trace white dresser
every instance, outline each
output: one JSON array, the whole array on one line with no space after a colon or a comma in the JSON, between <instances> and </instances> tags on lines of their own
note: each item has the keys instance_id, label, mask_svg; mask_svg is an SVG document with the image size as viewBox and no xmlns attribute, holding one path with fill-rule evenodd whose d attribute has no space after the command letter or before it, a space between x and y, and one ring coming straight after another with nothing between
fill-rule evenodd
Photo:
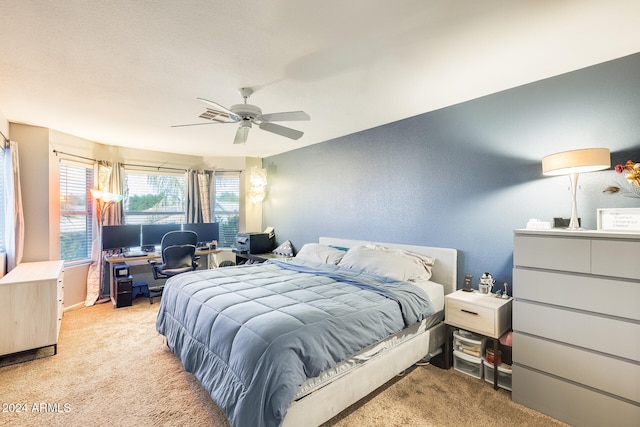
<instances>
[{"instance_id":1,"label":"white dresser","mask_svg":"<svg viewBox=\"0 0 640 427\"><path fill-rule=\"evenodd\" d=\"M640 426L640 233L549 230L544 231L516 230L514 238L513 303L513 360L512 397L514 401L576 426Z\"/></svg>"},{"instance_id":2,"label":"white dresser","mask_svg":"<svg viewBox=\"0 0 640 427\"><path fill-rule=\"evenodd\" d=\"M10 354L27 350L50 346L54 346L54 355L57 351L57 344L63 311L63 283L64 261L44 261L42 262L29 262L20 264L0 280L0 355Z\"/></svg>"}]
</instances>

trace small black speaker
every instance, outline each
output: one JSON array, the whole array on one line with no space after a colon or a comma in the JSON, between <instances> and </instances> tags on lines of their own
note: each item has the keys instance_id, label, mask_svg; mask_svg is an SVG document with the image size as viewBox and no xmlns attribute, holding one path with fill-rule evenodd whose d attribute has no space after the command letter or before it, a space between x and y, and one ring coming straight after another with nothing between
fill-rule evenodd
<instances>
[{"instance_id":1,"label":"small black speaker","mask_svg":"<svg viewBox=\"0 0 640 427\"><path fill-rule=\"evenodd\" d=\"M554 218L554 228L568 228L570 223L570 218ZM580 228L581 224L581 218L578 218L578 225Z\"/></svg>"}]
</instances>

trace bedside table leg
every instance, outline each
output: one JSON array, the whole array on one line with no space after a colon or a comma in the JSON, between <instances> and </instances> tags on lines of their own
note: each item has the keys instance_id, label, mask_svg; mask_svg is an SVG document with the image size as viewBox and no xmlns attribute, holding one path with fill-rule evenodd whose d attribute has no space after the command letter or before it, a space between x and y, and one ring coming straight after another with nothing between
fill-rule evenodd
<instances>
[{"instance_id":1,"label":"bedside table leg","mask_svg":"<svg viewBox=\"0 0 640 427\"><path fill-rule=\"evenodd\" d=\"M445 323L445 350L444 348L445 369L450 369L452 366L452 344L451 327Z\"/></svg>"},{"instance_id":2,"label":"bedside table leg","mask_svg":"<svg viewBox=\"0 0 640 427\"><path fill-rule=\"evenodd\" d=\"M493 356L494 359L493 364L494 379L493 386L495 390L498 390L498 347L499 339L493 339L494 343Z\"/></svg>"}]
</instances>

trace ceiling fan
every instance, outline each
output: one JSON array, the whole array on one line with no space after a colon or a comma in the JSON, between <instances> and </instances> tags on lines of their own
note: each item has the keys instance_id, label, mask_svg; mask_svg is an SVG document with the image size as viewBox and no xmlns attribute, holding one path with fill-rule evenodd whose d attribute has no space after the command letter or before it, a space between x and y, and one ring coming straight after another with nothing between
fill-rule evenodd
<instances>
[{"instance_id":1,"label":"ceiling fan","mask_svg":"<svg viewBox=\"0 0 640 427\"><path fill-rule=\"evenodd\" d=\"M207 108L199 117L210 121L203 123L199 123L176 125L171 127L197 126L198 125L232 123L240 123L234 139L234 144L242 144L246 143L249 131L253 124L257 124L260 129L280 135L295 140L299 139L303 134L303 132L273 123L275 121L306 121L310 120L310 116L303 111L282 112L278 113L262 114L261 108L247 103L247 100L254 90L250 88L241 88L239 91L245 103L232 105L229 109L215 102L202 98L197 98L214 108Z\"/></svg>"}]
</instances>

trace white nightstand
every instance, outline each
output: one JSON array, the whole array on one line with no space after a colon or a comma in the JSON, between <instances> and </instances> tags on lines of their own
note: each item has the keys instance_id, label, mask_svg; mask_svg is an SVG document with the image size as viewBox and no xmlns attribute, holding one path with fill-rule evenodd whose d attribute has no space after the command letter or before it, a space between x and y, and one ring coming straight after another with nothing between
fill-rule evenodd
<instances>
[{"instance_id":1,"label":"white nightstand","mask_svg":"<svg viewBox=\"0 0 640 427\"><path fill-rule=\"evenodd\" d=\"M498 338L511 328L512 299L496 298L494 294L485 295L474 292L467 292L460 290L445 296L445 323L449 325L473 332L493 339L494 345L494 355L498 355ZM494 389L498 388L497 362L499 357L494 357ZM450 334L446 333L449 341ZM446 348L450 348L449 343Z\"/></svg>"}]
</instances>

